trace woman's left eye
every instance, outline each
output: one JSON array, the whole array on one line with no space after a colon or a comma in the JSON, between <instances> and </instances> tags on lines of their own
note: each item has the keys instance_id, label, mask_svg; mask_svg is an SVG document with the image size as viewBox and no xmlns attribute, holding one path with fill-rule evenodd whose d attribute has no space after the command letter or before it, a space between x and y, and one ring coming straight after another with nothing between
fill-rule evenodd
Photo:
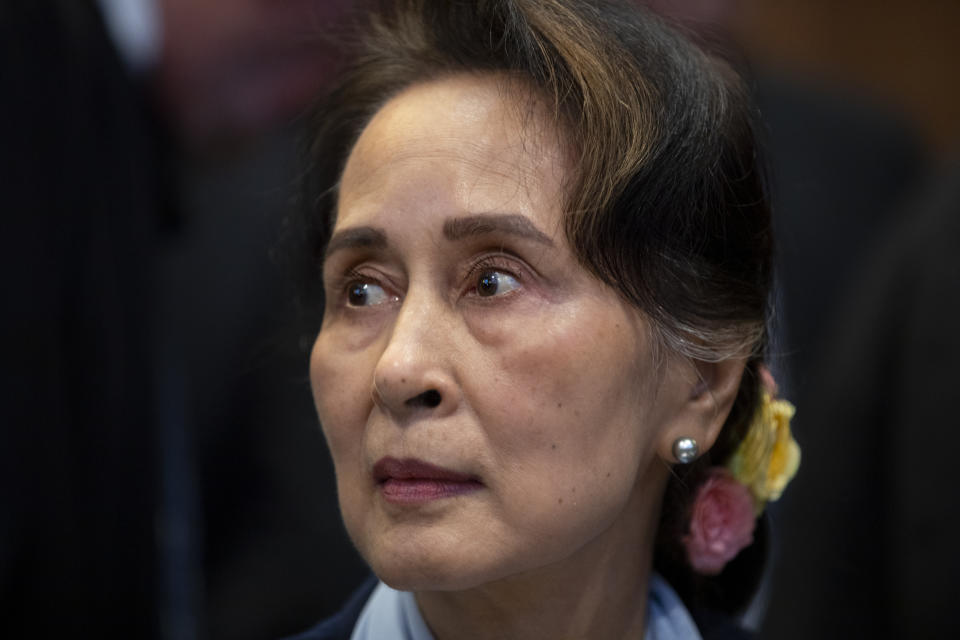
<instances>
[{"instance_id":1,"label":"woman's left eye","mask_svg":"<svg viewBox=\"0 0 960 640\"><path fill-rule=\"evenodd\" d=\"M485 269L479 273L475 286L475 290L478 296L483 297L490 297L507 293L520 287L519 279L501 270L493 269Z\"/></svg>"}]
</instances>

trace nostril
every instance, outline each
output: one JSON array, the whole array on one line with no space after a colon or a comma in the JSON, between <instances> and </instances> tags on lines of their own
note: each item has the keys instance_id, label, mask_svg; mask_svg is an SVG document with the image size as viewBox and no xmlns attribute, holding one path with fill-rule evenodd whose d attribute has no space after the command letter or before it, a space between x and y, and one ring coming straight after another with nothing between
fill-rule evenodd
<instances>
[{"instance_id":1,"label":"nostril","mask_svg":"<svg viewBox=\"0 0 960 640\"><path fill-rule=\"evenodd\" d=\"M406 404L411 407L435 408L440 405L442 398L440 393L434 389L430 389L414 397L407 400Z\"/></svg>"},{"instance_id":2,"label":"nostril","mask_svg":"<svg viewBox=\"0 0 960 640\"><path fill-rule=\"evenodd\" d=\"M441 396L439 392L435 390L429 390L423 394L424 398L423 400L426 405L431 408L437 407L441 402Z\"/></svg>"}]
</instances>

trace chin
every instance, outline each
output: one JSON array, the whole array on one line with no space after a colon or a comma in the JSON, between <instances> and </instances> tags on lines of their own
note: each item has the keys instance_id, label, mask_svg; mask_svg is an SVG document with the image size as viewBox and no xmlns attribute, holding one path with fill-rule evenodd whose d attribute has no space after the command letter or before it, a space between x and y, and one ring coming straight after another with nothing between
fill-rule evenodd
<instances>
[{"instance_id":1,"label":"chin","mask_svg":"<svg viewBox=\"0 0 960 640\"><path fill-rule=\"evenodd\" d=\"M378 544L366 551L361 548L361 554L379 579L394 589L405 591L460 591L480 586L509 574L508 568L494 558L489 562L484 561L483 554L474 549L467 549L460 545L448 545L426 542L419 543L408 539L398 545Z\"/></svg>"}]
</instances>

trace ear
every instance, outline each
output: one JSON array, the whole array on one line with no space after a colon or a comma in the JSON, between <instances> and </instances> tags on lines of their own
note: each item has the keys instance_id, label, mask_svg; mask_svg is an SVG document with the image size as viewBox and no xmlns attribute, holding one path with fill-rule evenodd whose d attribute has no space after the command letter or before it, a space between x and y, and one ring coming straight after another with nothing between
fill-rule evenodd
<instances>
[{"instance_id":1,"label":"ear","mask_svg":"<svg viewBox=\"0 0 960 640\"><path fill-rule=\"evenodd\" d=\"M715 362L675 360L669 368L660 390L671 398L667 403L673 410L665 421L657 451L670 465L676 462L672 449L675 441L680 438L693 438L698 443L700 457L713 446L732 407L737 394L746 363L742 357Z\"/></svg>"}]
</instances>

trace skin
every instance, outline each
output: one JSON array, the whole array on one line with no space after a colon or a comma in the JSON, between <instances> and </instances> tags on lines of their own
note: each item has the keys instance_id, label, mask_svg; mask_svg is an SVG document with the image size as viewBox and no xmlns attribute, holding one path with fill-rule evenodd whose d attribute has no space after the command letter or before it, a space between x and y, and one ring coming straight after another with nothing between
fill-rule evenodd
<instances>
[{"instance_id":1,"label":"skin","mask_svg":"<svg viewBox=\"0 0 960 640\"><path fill-rule=\"evenodd\" d=\"M587 272L573 255L562 231L562 185L571 172L562 141L539 104L514 82L500 77L462 75L413 86L389 101L366 127L351 154L342 177L334 235L323 266L328 307L309 364L315 403L335 464L341 508L348 533L377 576L395 588L414 591L425 618L437 638L641 638L653 542L673 439L690 434L709 447L724 419L743 365L699 368L675 358L654 371L651 333L644 315ZM483 487L465 494L411 505L386 501L371 471L383 456L418 459L478 478ZM418 401L426 391L436 392L437 404Z\"/></svg>"}]
</instances>

